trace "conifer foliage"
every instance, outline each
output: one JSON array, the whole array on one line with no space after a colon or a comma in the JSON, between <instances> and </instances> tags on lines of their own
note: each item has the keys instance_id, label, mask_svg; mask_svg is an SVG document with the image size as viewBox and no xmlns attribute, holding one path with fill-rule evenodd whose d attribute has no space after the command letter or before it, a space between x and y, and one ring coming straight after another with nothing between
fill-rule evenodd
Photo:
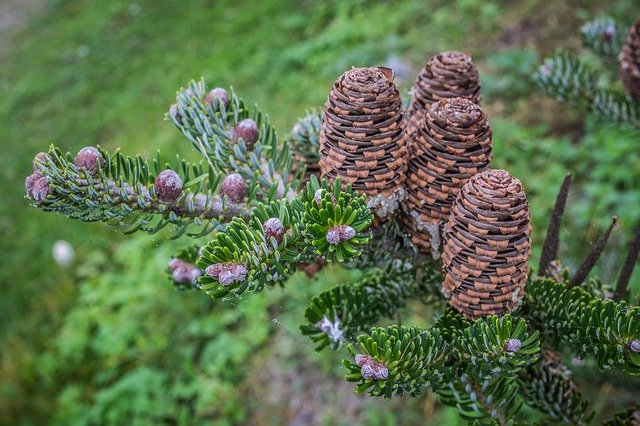
<instances>
[{"instance_id":1,"label":"conifer foliage","mask_svg":"<svg viewBox=\"0 0 640 426\"><path fill-rule=\"evenodd\" d=\"M455 407L465 420L482 424L510 424L524 419L518 415L524 404L538 410L546 420L585 424L593 414L556 352L569 347L578 357L592 356L600 369L640 375L640 309L626 301L626 286L638 253L638 242L633 243L614 300L606 300L580 285L587 277L612 229L596 245L572 280L551 270L557 259L560 222L571 180L563 183L547 237L539 272L529 269L531 217L525 189L528 185L504 170L490 169L493 133L482 109L479 76L468 54L447 51L430 59L416 80L410 108L405 112L390 69L380 67L348 69L331 87L322 113L311 111L294 126L289 137L281 141L265 115L255 108L248 108L232 89L206 89L203 81L193 82L179 91L166 116L203 158L197 165L182 159L129 157L97 147L85 147L75 156L53 147L35 157L32 174L25 181L26 197L34 207L86 221L101 221L129 232L140 230L153 234L166 227L175 238L185 235L207 238L208 243L189 246L168 261L168 271L177 288L203 291L214 299L227 299L284 285L297 268L310 272L328 262L340 262L364 269L363 280L354 284L341 283L311 299L301 330L318 348L346 349L346 380L355 383L356 391L384 398L408 394L416 397L430 388L442 403ZM606 116L634 121L635 101L595 88L597 73L565 53L548 60L535 77L540 85L563 100L588 100L593 109L601 97L623 113ZM395 324L380 328L381 321L392 322L399 311L414 300L431 305L435 314L427 328ZM637 67L636 30L625 40L623 59ZM585 41L595 44L591 32L611 29L599 23L585 29ZM609 55L615 49L607 44L598 48ZM618 414L614 421L636 414L631 411ZM610 43L618 43L616 26ZM627 88L633 97L632 73Z\"/></svg>"}]
</instances>

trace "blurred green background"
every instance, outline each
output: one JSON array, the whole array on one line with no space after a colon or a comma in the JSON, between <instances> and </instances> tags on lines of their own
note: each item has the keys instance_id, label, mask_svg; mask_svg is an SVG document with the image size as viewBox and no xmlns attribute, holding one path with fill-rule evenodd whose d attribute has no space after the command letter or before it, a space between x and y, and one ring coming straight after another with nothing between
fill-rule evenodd
<instances>
[{"instance_id":1,"label":"blurred green background","mask_svg":"<svg viewBox=\"0 0 640 426\"><path fill-rule=\"evenodd\" d=\"M494 131L494 166L505 168L524 182L534 216L534 266L558 186L567 170L574 174L575 183L563 229L562 260L572 269L614 213L621 222L597 269L605 280L614 281L634 226L640 217L640 135L629 128L602 124L537 92L527 77L545 55L560 47L579 50L579 25L604 12L630 25L638 13L636 0L551 2L539 0L317 1L111 0L1 0L0 11L13 11L0 19L0 191L0 288L0 424L456 424L456 411L436 407L431 396L380 401L354 395L352 386L343 382L339 353L313 353L311 342L297 333L309 297L328 287L358 277L359 272L330 267L313 280L297 274L284 291L274 291L228 303L213 303L203 294L176 291L164 276L166 261L180 245L158 235L125 237L99 224L79 223L31 208L23 197L24 177L30 173L32 157L53 142L73 153L83 146L99 144L108 149L122 148L123 153L191 152L181 135L163 118L179 87L202 75L209 85L233 86L243 98L269 114L282 137L306 108L321 106L334 79L351 66L386 65L396 69L396 81L405 94L426 58L443 50L464 50L472 55L481 73L485 107ZM588 382L591 397L598 412L633 397L629 390L610 385L595 373ZM77 253L69 267L58 266L50 255L54 241L68 240ZM425 310L414 305L402 321L420 324ZM640 270L632 278L634 298L640 288Z\"/></svg>"}]
</instances>

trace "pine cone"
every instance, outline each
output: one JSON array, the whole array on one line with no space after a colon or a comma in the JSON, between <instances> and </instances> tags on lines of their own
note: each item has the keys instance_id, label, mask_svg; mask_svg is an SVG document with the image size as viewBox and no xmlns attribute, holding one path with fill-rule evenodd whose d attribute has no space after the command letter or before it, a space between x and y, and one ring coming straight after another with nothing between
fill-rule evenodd
<instances>
[{"instance_id":1,"label":"pine cone","mask_svg":"<svg viewBox=\"0 0 640 426\"><path fill-rule=\"evenodd\" d=\"M320 139L320 168L322 176L332 181L336 178L341 178L343 182L352 184L353 189L371 196L379 194L391 195L403 182L406 165L406 151L405 140L402 136L402 101L393 81L393 71L387 68L354 68L344 73L334 84L325 104Z\"/></svg>"},{"instance_id":2,"label":"pine cone","mask_svg":"<svg viewBox=\"0 0 640 426\"><path fill-rule=\"evenodd\" d=\"M520 181L503 170L488 170L471 178L464 186L453 204L450 217L444 232L445 244L443 258L444 277L443 292L450 300L450 304L467 318L476 318L494 314L498 315L513 311L521 303L527 278L528 260L531 253L529 206Z\"/></svg>"},{"instance_id":3,"label":"pine cone","mask_svg":"<svg viewBox=\"0 0 640 426\"><path fill-rule=\"evenodd\" d=\"M640 100L640 18L630 29L620 54L620 71L621 79L627 92L632 99Z\"/></svg>"},{"instance_id":4,"label":"pine cone","mask_svg":"<svg viewBox=\"0 0 640 426\"><path fill-rule=\"evenodd\" d=\"M417 78L412 91L412 98L407 113L408 120L407 124L410 135L418 127L423 113L427 111L433 103L443 99L458 97L468 99L477 104L481 103L479 76L470 56L462 52L454 51L447 51L430 58L425 64Z\"/></svg>"},{"instance_id":5,"label":"pine cone","mask_svg":"<svg viewBox=\"0 0 640 426\"><path fill-rule=\"evenodd\" d=\"M411 158L408 166L406 184L408 195L408 214L404 219L405 232L409 234L413 243L426 251L430 251L429 234L424 228L425 225L438 224L448 219L451 207L463 185L475 174L483 171L488 168L492 155L492 131L481 108L469 100L461 98L454 98L435 102L424 115L420 125L417 129L413 140Z\"/></svg>"}]
</instances>

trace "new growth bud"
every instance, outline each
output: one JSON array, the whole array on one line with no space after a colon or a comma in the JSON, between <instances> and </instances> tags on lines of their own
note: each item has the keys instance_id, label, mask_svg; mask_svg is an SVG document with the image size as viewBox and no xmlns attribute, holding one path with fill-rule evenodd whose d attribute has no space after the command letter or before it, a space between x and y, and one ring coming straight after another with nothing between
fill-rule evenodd
<instances>
[{"instance_id":1,"label":"new growth bud","mask_svg":"<svg viewBox=\"0 0 640 426\"><path fill-rule=\"evenodd\" d=\"M389 374L388 369L385 364L377 361L370 356L365 354L357 354L355 357L355 362L361 369L361 374L364 379L377 380L382 380L387 379Z\"/></svg>"},{"instance_id":2,"label":"new growth bud","mask_svg":"<svg viewBox=\"0 0 640 426\"><path fill-rule=\"evenodd\" d=\"M211 277L219 281L221 285L228 286L236 282L241 282L246 278L247 270L244 265L237 263L219 263L208 266L205 270L205 273Z\"/></svg>"},{"instance_id":3,"label":"new growth bud","mask_svg":"<svg viewBox=\"0 0 640 426\"><path fill-rule=\"evenodd\" d=\"M520 340L518 339L509 339L505 344L505 350L508 352L516 353L520 350L522 345Z\"/></svg>"},{"instance_id":4,"label":"new growth bud","mask_svg":"<svg viewBox=\"0 0 640 426\"><path fill-rule=\"evenodd\" d=\"M229 101L229 97L228 93L224 88L216 87L209 92L205 97L204 101L208 104L215 100L217 103L217 105L213 105L215 109L220 109L219 106L223 105L227 108Z\"/></svg>"},{"instance_id":5,"label":"new growth bud","mask_svg":"<svg viewBox=\"0 0 640 426\"><path fill-rule=\"evenodd\" d=\"M347 241L355 237L356 233L355 229L350 226L346 225L340 225L329 229L326 235L326 239L330 244L335 245L339 244L344 241Z\"/></svg>"},{"instance_id":6,"label":"new growth bud","mask_svg":"<svg viewBox=\"0 0 640 426\"><path fill-rule=\"evenodd\" d=\"M43 163L47 161L49 157L48 154L47 154L43 152L39 152L34 158L32 162L33 170L34 171L38 170L38 163Z\"/></svg>"},{"instance_id":7,"label":"new growth bud","mask_svg":"<svg viewBox=\"0 0 640 426\"><path fill-rule=\"evenodd\" d=\"M163 202L171 202L177 199L182 193L182 181L176 172L169 170L164 170L155 178L154 186L156 194L159 200Z\"/></svg>"},{"instance_id":8,"label":"new growth bud","mask_svg":"<svg viewBox=\"0 0 640 426\"><path fill-rule=\"evenodd\" d=\"M269 242L272 236L278 243L282 242L282 239L284 235L285 230L283 225L279 218L269 218L263 225L263 230L265 235L265 239Z\"/></svg>"},{"instance_id":9,"label":"new growth bud","mask_svg":"<svg viewBox=\"0 0 640 426\"><path fill-rule=\"evenodd\" d=\"M233 131L233 139L237 141L241 138L245 141L248 149L251 149L259 137L259 132L257 124L253 119L248 118L239 122L236 126Z\"/></svg>"},{"instance_id":10,"label":"new growth bud","mask_svg":"<svg viewBox=\"0 0 640 426\"><path fill-rule=\"evenodd\" d=\"M31 199L38 203L44 200L51 192L48 182L44 176L41 171L37 170L34 172L25 179L25 186L26 196Z\"/></svg>"},{"instance_id":11,"label":"new growth bud","mask_svg":"<svg viewBox=\"0 0 640 426\"><path fill-rule=\"evenodd\" d=\"M228 197L231 202L237 203L242 202L246 195L247 194L246 185L243 178L240 174L235 173L227 176L223 181L220 188L220 195Z\"/></svg>"},{"instance_id":12,"label":"new growth bud","mask_svg":"<svg viewBox=\"0 0 640 426\"><path fill-rule=\"evenodd\" d=\"M636 353L640 353L640 340L638 339L633 339L629 344L629 348L632 352Z\"/></svg>"},{"instance_id":13,"label":"new growth bud","mask_svg":"<svg viewBox=\"0 0 640 426\"><path fill-rule=\"evenodd\" d=\"M104 158L97 148L90 146L81 149L77 154L74 160L75 165L80 169L84 169L92 175L96 175L99 169L103 168L105 163Z\"/></svg>"},{"instance_id":14,"label":"new growth bud","mask_svg":"<svg viewBox=\"0 0 640 426\"><path fill-rule=\"evenodd\" d=\"M193 283L197 282L197 279L202 275L202 271L198 267L194 265L184 261L178 258L173 258L169 261L168 266L172 271L172 278L175 282L180 284Z\"/></svg>"}]
</instances>

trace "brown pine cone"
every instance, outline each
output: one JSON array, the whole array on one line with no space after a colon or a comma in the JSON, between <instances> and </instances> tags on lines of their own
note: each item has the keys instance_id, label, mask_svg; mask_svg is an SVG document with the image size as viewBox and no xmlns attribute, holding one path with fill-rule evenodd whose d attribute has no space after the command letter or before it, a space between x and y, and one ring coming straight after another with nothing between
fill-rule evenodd
<instances>
[{"instance_id":1,"label":"brown pine cone","mask_svg":"<svg viewBox=\"0 0 640 426\"><path fill-rule=\"evenodd\" d=\"M472 177L464 186L453 204L450 217L444 232L445 246L442 258L445 277L443 284L443 292L450 300L450 304L467 318L476 318L495 314L500 315L514 310L521 303L527 278L528 262L531 252L529 206L520 181L505 171L490 169Z\"/></svg>"},{"instance_id":2,"label":"brown pine cone","mask_svg":"<svg viewBox=\"0 0 640 426\"><path fill-rule=\"evenodd\" d=\"M405 186L408 193L408 213L404 219L404 229L411 237L412 242L425 251L430 251L429 234L423 227L429 224L438 224L448 219L452 205L463 185L475 174L483 171L488 168L492 155L492 131L482 110L478 105L469 100L461 98L454 98L439 101L433 104L424 115L420 126L416 131L412 147Z\"/></svg>"},{"instance_id":3,"label":"brown pine cone","mask_svg":"<svg viewBox=\"0 0 640 426\"><path fill-rule=\"evenodd\" d=\"M640 18L630 29L620 54L620 73L623 84L627 92L632 99L640 100Z\"/></svg>"},{"instance_id":4,"label":"brown pine cone","mask_svg":"<svg viewBox=\"0 0 640 426\"><path fill-rule=\"evenodd\" d=\"M351 183L354 190L373 196L380 194L388 196L403 184L406 165L406 152L405 140L402 136L402 101L393 81L393 70L381 67L372 68L354 68L344 73L334 84L325 104L320 137L320 168L322 177L332 180L339 177L346 183Z\"/></svg>"},{"instance_id":5,"label":"brown pine cone","mask_svg":"<svg viewBox=\"0 0 640 426\"><path fill-rule=\"evenodd\" d=\"M481 102L480 86L478 72L474 65L470 56L462 52L454 51L447 51L430 58L425 64L418 76L412 90L412 98L407 113L408 132L412 133L419 125L422 115L433 103L443 99L458 97L468 99L477 104Z\"/></svg>"}]
</instances>

